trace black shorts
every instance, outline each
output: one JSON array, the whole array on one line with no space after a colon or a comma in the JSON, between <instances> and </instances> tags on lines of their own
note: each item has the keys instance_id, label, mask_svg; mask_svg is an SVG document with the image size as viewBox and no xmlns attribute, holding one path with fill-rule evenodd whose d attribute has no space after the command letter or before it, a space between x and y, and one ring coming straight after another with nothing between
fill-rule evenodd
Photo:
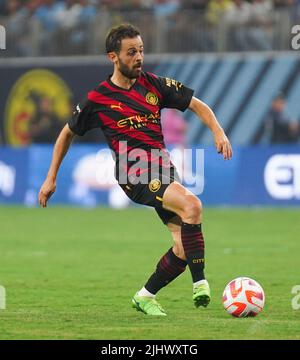
<instances>
[{"instance_id":1,"label":"black shorts","mask_svg":"<svg viewBox=\"0 0 300 360\"><path fill-rule=\"evenodd\" d=\"M170 176L166 176L161 174L153 175L149 180L148 184L144 184L138 183L134 185L131 182L125 185L119 184L129 198L136 203L149 206L154 207L159 217L160 217L164 224L167 224L173 217L178 216L174 212L167 210L162 207L162 201L164 193L166 189L171 183L175 181L180 182L180 179L175 168L171 170Z\"/></svg>"}]
</instances>

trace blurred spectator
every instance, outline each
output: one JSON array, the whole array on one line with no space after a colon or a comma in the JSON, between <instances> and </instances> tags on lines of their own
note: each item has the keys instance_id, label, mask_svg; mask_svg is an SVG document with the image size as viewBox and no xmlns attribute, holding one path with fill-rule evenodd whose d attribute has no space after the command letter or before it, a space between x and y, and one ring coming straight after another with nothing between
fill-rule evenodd
<instances>
[{"instance_id":1,"label":"blurred spectator","mask_svg":"<svg viewBox=\"0 0 300 360\"><path fill-rule=\"evenodd\" d=\"M58 21L59 15L65 8L65 4L62 2L58 2L54 0L43 0L42 5L38 7L35 13L35 17L39 20L44 30L48 32L52 32L56 29Z\"/></svg>"},{"instance_id":2,"label":"blurred spectator","mask_svg":"<svg viewBox=\"0 0 300 360\"><path fill-rule=\"evenodd\" d=\"M89 27L91 23L96 15L96 10L94 6L90 5L87 0L66 0L65 7L57 15L57 24L56 43L59 44L58 49L61 54L65 54L65 51L70 52L73 54L83 54L87 52L89 41ZM59 38L64 39L63 43L59 41Z\"/></svg>"},{"instance_id":3,"label":"blurred spectator","mask_svg":"<svg viewBox=\"0 0 300 360\"><path fill-rule=\"evenodd\" d=\"M140 3L143 8L148 9L152 9L154 4L155 0L140 0Z\"/></svg>"},{"instance_id":4,"label":"blurred spectator","mask_svg":"<svg viewBox=\"0 0 300 360\"><path fill-rule=\"evenodd\" d=\"M176 13L180 6L179 1L180 0L156 0L154 4L154 12L157 17L168 16L173 14Z\"/></svg>"},{"instance_id":5,"label":"blurred spectator","mask_svg":"<svg viewBox=\"0 0 300 360\"><path fill-rule=\"evenodd\" d=\"M300 123L292 119L287 115L286 110L286 101L284 95L280 93L273 99L270 110L266 118L265 123L265 133L269 139L270 143L274 144L285 143L290 143L298 141L300 133Z\"/></svg>"},{"instance_id":6,"label":"blurred spectator","mask_svg":"<svg viewBox=\"0 0 300 360\"><path fill-rule=\"evenodd\" d=\"M291 23L295 24L299 23L300 16L300 0L273 0L273 4L274 8L277 12L278 14L280 11L281 17L286 19L282 21L287 23L288 30L287 28L285 31L288 32L290 31L290 25Z\"/></svg>"},{"instance_id":7,"label":"blurred spectator","mask_svg":"<svg viewBox=\"0 0 300 360\"><path fill-rule=\"evenodd\" d=\"M36 103L36 112L34 116L30 119L29 128L29 137L33 143L52 143L57 137L61 127L59 120L55 113L53 109L53 104L51 99L47 97L40 97L35 94L31 95L33 101Z\"/></svg>"},{"instance_id":8,"label":"blurred spectator","mask_svg":"<svg viewBox=\"0 0 300 360\"><path fill-rule=\"evenodd\" d=\"M228 38L227 41L230 47L230 50L243 50L248 47L248 30L247 26L249 22L251 14L251 5L249 2L242 0L234 0L232 6L227 9L224 15L224 23Z\"/></svg>"},{"instance_id":9,"label":"blurred spectator","mask_svg":"<svg viewBox=\"0 0 300 360\"><path fill-rule=\"evenodd\" d=\"M207 6L209 1L207 0L181 0L181 8L185 10L198 10L202 11L206 10Z\"/></svg>"},{"instance_id":10,"label":"blurred spectator","mask_svg":"<svg viewBox=\"0 0 300 360\"><path fill-rule=\"evenodd\" d=\"M110 26L124 22L131 22L140 28L143 32L148 52L240 51L289 49L289 41L287 37L290 32L291 25L300 22L300 0L0 0L0 17L4 15L3 26L7 22L8 44L14 44L6 51L5 56L34 56L88 54L98 53L98 49L103 46L104 38L103 34Z\"/></svg>"},{"instance_id":11,"label":"blurred spectator","mask_svg":"<svg viewBox=\"0 0 300 360\"><path fill-rule=\"evenodd\" d=\"M6 15L6 0L0 0L0 17Z\"/></svg>"},{"instance_id":12,"label":"blurred spectator","mask_svg":"<svg viewBox=\"0 0 300 360\"><path fill-rule=\"evenodd\" d=\"M59 12L58 12L56 16L57 26L58 26L62 29L70 29L75 28L79 21L79 17L81 12L81 6L77 0L66 0L64 8L61 8Z\"/></svg>"},{"instance_id":13,"label":"blurred spectator","mask_svg":"<svg viewBox=\"0 0 300 360\"><path fill-rule=\"evenodd\" d=\"M217 25L224 14L233 6L233 2L230 0L210 0L208 6L207 11L207 15L206 15L208 23L212 25Z\"/></svg>"},{"instance_id":14,"label":"blurred spectator","mask_svg":"<svg viewBox=\"0 0 300 360\"><path fill-rule=\"evenodd\" d=\"M297 0L273 0L273 4L275 9L279 9L283 8L292 7L296 4Z\"/></svg>"},{"instance_id":15,"label":"blurred spectator","mask_svg":"<svg viewBox=\"0 0 300 360\"><path fill-rule=\"evenodd\" d=\"M250 50L272 50L272 30L271 26L273 21L272 16L273 4L271 0L253 0L251 7L251 14L249 30Z\"/></svg>"},{"instance_id":16,"label":"blurred spectator","mask_svg":"<svg viewBox=\"0 0 300 360\"><path fill-rule=\"evenodd\" d=\"M232 0L210 0L207 7L205 14L204 20L206 25L207 25L204 29L205 36L204 41L205 39L205 44L204 48L207 48L208 51L218 51L219 49L220 43L224 43L224 41L217 41L223 38L223 18L226 13L232 6Z\"/></svg>"},{"instance_id":17,"label":"blurred spectator","mask_svg":"<svg viewBox=\"0 0 300 360\"><path fill-rule=\"evenodd\" d=\"M272 4L267 0L255 0L251 3L244 0L234 0L232 6L226 9L224 16L224 23L228 32L228 43L230 47L230 50L241 51L266 50L271 50L272 46L272 42L271 33L269 33L270 27L272 23Z\"/></svg>"},{"instance_id":18,"label":"blurred spectator","mask_svg":"<svg viewBox=\"0 0 300 360\"><path fill-rule=\"evenodd\" d=\"M30 51L30 45L26 40L26 36L28 32L28 14L25 7L22 6L22 2L19 0L11 0L6 2L6 13L7 15L4 22L4 25L6 29L7 43L7 49L5 53L6 56L26 56Z\"/></svg>"},{"instance_id":19,"label":"blurred spectator","mask_svg":"<svg viewBox=\"0 0 300 360\"><path fill-rule=\"evenodd\" d=\"M164 137L164 141L167 148L168 148L171 160L176 167L179 176L183 181L184 176L188 176L191 172L191 165L188 158L186 157L187 153L185 153L186 141L186 136L187 126L185 120L179 111L174 109L164 109L162 113L162 129Z\"/></svg>"},{"instance_id":20,"label":"blurred spectator","mask_svg":"<svg viewBox=\"0 0 300 360\"><path fill-rule=\"evenodd\" d=\"M162 128L164 136L164 141L166 146L173 145L177 145L184 146L186 141L186 134L187 126L185 120L181 114L177 110L173 109L164 109L162 115Z\"/></svg>"},{"instance_id":21,"label":"blurred spectator","mask_svg":"<svg viewBox=\"0 0 300 360\"><path fill-rule=\"evenodd\" d=\"M58 2L54 0L43 0L41 6L37 8L34 14L34 19L38 20L41 26L40 39L40 48L43 54L48 55L55 55L55 34L57 30L59 17L65 8L65 4L62 2Z\"/></svg>"},{"instance_id":22,"label":"blurred spectator","mask_svg":"<svg viewBox=\"0 0 300 360\"><path fill-rule=\"evenodd\" d=\"M164 109L162 113L162 128L165 144L169 152L172 163L175 165L179 176L187 188L192 191L201 191L204 182L203 173L193 173L193 166L192 162L191 149L188 149L187 138L187 124L182 114L178 110L172 109Z\"/></svg>"}]
</instances>

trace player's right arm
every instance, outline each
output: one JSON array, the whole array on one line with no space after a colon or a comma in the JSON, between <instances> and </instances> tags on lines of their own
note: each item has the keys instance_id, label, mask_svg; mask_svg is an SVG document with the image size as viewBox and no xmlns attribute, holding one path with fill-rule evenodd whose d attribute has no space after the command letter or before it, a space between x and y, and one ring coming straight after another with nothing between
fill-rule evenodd
<instances>
[{"instance_id":1,"label":"player's right arm","mask_svg":"<svg viewBox=\"0 0 300 360\"><path fill-rule=\"evenodd\" d=\"M51 164L46 178L40 190L39 195L39 204L43 207L47 207L47 202L56 189L56 180L58 171L63 159L65 156L75 135L75 134L70 128L68 124L66 124L60 133L56 141L53 152Z\"/></svg>"},{"instance_id":2,"label":"player's right arm","mask_svg":"<svg viewBox=\"0 0 300 360\"><path fill-rule=\"evenodd\" d=\"M47 202L56 189L56 179L59 168L63 159L66 154L75 135L82 136L88 131L101 126L98 114L93 108L93 104L86 96L76 107L71 118L62 130L57 139L54 148L51 164L46 179L41 188L39 194L39 202L42 207L47 207Z\"/></svg>"}]
</instances>

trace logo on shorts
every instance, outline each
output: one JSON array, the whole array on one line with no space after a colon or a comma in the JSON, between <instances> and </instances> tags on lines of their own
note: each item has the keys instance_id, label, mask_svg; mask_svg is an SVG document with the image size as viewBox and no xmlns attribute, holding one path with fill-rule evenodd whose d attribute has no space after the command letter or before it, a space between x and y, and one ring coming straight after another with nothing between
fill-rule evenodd
<instances>
[{"instance_id":1,"label":"logo on shorts","mask_svg":"<svg viewBox=\"0 0 300 360\"><path fill-rule=\"evenodd\" d=\"M161 185L161 181L158 179L153 179L149 184L149 188L151 192L156 192L160 189Z\"/></svg>"},{"instance_id":2,"label":"logo on shorts","mask_svg":"<svg viewBox=\"0 0 300 360\"><path fill-rule=\"evenodd\" d=\"M152 92L148 92L146 95L146 99L147 103L149 103L151 105L156 105L158 102L158 97Z\"/></svg>"}]
</instances>

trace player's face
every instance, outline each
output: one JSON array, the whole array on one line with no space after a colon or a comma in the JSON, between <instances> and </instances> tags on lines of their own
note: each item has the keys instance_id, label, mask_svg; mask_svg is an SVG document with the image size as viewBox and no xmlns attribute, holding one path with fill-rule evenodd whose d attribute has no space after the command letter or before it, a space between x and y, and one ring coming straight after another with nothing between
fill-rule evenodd
<instances>
[{"instance_id":1,"label":"player's face","mask_svg":"<svg viewBox=\"0 0 300 360\"><path fill-rule=\"evenodd\" d=\"M122 74L124 76L130 79L134 79L139 77L141 73L144 58L143 47L143 43L141 37L137 36L136 38L123 39L121 43L121 48L119 53L117 56L117 62L116 64L118 69Z\"/></svg>"}]
</instances>

